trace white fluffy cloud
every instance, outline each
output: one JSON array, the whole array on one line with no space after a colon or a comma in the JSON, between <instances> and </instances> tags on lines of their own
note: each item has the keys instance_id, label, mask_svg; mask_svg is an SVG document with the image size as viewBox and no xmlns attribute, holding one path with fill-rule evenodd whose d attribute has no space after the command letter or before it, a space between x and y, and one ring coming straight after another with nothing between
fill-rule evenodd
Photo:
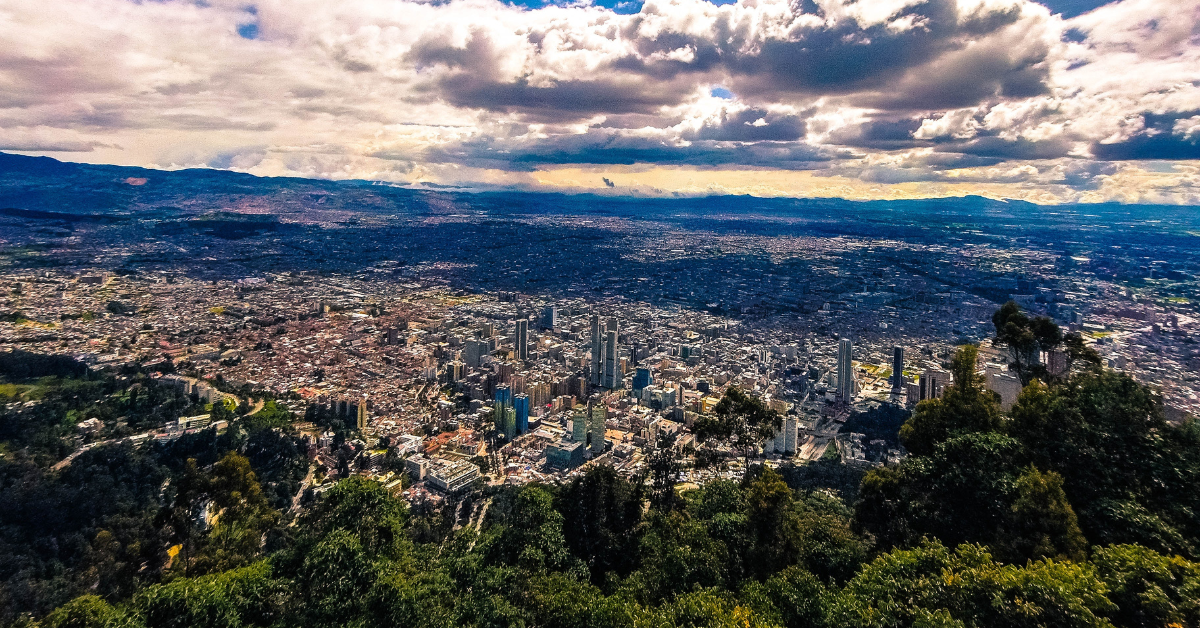
<instances>
[{"instance_id":1,"label":"white fluffy cloud","mask_svg":"<svg viewBox=\"0 0 1200 628\"><path fill-rule=\"evenodd\" d=\"M578 168L691 169L717 182L747 171L807 173L802 180L858 180L888 198L886 186L915 182L973 184L995 196L1198 202L1195 172L1200 144L1200 0L1124 0L1067 21L1028 0L745 0L719 6L700 0L649 0L632 16L581 3L528 10L489 0L422 2L407 0L286 0L134 3L127 0L9 0L0 6L0 149L80 160L167 167L209 166L257 173L560 189L565 178L528 174ZM783 184L774 193L803 194L806 190ZM1146 167L1146 160L1167 160L1166 167Z\"/></svg>"}]
</instances>

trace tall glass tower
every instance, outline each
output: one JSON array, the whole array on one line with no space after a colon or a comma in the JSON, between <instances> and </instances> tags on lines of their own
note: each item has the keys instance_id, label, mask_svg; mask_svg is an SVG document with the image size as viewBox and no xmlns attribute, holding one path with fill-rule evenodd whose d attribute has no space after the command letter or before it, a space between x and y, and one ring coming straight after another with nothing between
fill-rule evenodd
<instances>
[{"instance_id":1,"label":"tall glass tower","mask_svg":"<svg viewBox=\"0 0 1200 628\"><path fill-rule=\"evenodd\" d=\"M838 382L837 395L842 402L847 404L852 401L854 392L852 360L853 351L851 339L843 338L839 342L837 365L837 378Z\"/></svg>"}]
</instances>

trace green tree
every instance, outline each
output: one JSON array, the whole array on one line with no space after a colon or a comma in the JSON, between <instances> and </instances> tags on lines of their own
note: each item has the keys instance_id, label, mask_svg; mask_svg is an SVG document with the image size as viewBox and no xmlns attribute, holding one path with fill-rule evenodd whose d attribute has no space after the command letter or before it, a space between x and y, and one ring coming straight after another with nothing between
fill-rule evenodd
<instances>
[{"instance_id":1,"label":"green tree","mask_svg":"<svg viewBox=\"0 0 1200 628\"><path fill-rule=\"evenodd\" d=\"M553 508L553 498L549 492L539 486L526 486L519 491L511 515L498 535L488 543L484 552L492 562L519 567L531 573L541 573L547 571L565 571L577 576L586 577L587 573L582 562L570 554L563 530L564 516Z\"/></svg>"},{"instance_id":2,"label":"green tree","mask_svg":"<svg viewBox=\"0 0 1200 628\"><path fill-rule=\"evenodd\" d=\"M750 581L739 591L739 598L748 606L775 625L790 628L808 628L828 625L826 616L830 593L815 576L794 565L773 575L764 582Z\"/></svg>"},{"instance_id":3,"label":"green tree","mask_svg":"<svg viewBox=\"0 0 1200 628\"><path fill-rule=\"evenodd\" d=\"M208 491L208 477L198 468L195 458L188 458L182 473L173 478L169 502L159 513L157 522L168 534L168 538L180 547L176 558L179 564L172 563L172 570L181 571L184 577L190 576L198 545L202 538L203 530L199 510Z\"/></svg>"},{"instance_id":4,"label":"green tree","mask_svg":"<svg viewBox=\"0 0 1200 628\"><path fill-rule=\"evenodd\" d=\"M750 573L762 579L799 561L801 547L800 528L793 501L793 492L778 473L768 467L764 467L755 479L749 482L745 490L745 498L747 506L747 532L750 537L750 551L747 563Z\"/></svg>"},{"instance_id":5,"label":"green tree","mask_svg":"<svg viewBox=\"0 0 1200 628\"><path fill-rule=\"evenodd\" d=\"M1188 561L1179 556L1168 557L1138 545L1115 545L1094 548L1092 559L1097 574L1107 587L1109 597L1119 609L1111 616L1115 624L1123 628L1144 628L1170 626L1200 626L1200 564Z\"/></svg>"},{"instance_id":6,"label":"green tree","mask_svg":"<svg viewBox=\"0 0 1200 628\"><path fill-rule=\"evenodd\" d=\"M232 569L248 564L260 554L265 533L278 521L279 514L269 506L248 458L231 451L214 465L207 482L208 494L216 513L214 526L205 539L193 566L196 574Z\"/></svg>"},{"instance_id":7,"label":"green tree","mask_svg":"<svg viewBox=\"0 0 1200 628\"><path fill-rule=\"evenodd\" d=\"M1081 561L1085 558L1086 542L1078 526L1077 518L1062 489L1063 478L1055 472L1041 472L1035 467L1029 467L1016 479L1015 498L1010 508L1011 515L996 544L998 554L1013 560L1055 558Z\"/></svg>"},{"instance_id":8,"label":"green tree","mask_svg":"<svg viewBox=\"0 0 1200 628\"><path fill-rule=\"evenodd\" d=\"M924 400L918 404L912 416L900 428L900 439L909 452L915 455L930 455L938 444L954 436L967 433L1000 431L1002 424L1001 412L996 394L984 388L981 376L976 373L978 348L973 345L964 345L958 349L953 359L951 372L954 383L946 388L942 398Z\"/></svg>"},{"instance_id":9,"label":"green tree","mask_svg":"<svg viewBox=\"0 0 1200 628\"><path fill-rule=\"evenodd\" d=\"M1035 377L1046 378L1047 374L1046 367L1039 362L1040 353L1056 350L1063 342L1064 338L1059 326L1047 317L1035 317L1031 319L1023 313L1019 305L1010 300L994 313L992 320L996 331L994 345L1006 347L1012 360L1010 366L1019 375L1023 384L1027 384Z\"/></svg>"},{"instance_id":10,"label":"green tree","mask_svg":"<svg viewBox=\"0 0 1200 628\"><path fill-rule=\"evenodd\" d=\"M572 481L559 492L555 500L555 508L563 517L563 534L572 553L586 563L595 581L601 582L610 571L624 577L634 570L639 527L644 504L643 487L640 477L632 482L620 476L611 465L597 465L589 468L584 475Z\"/></svg>"},{"instance_id":11,"label":"green tree","mask_svg":"<svg viewBox=\"0 0 1200 628\"><path fill-rule=\"evenodd\" d=\"M647 464L649 472L649 497L650 507L660 511L669 512L681 505L676 487L680 465L678 461L678 453L674 444L674 438L664 433L660 433L655 447L648 457Z\"/></svg>"},{"instance_id":12,"label":"green tree","mask_svg":"<svg viewBox=\"0 0 1200 628\"><path fill-rule=\"evenodd\" d=\"M42 628L133 628L140 623L119 610L113 607L101 598L95 595L84 595L73 600L51 612L41 623Z\"/></svg>"},{"instance_id":13,"label":"green tree","mask_svg":"<svg viewBox=\"0 0 1200 628\"><path fill-rule=\"evenodd\" d=\"M727 388L722 398L714 408L714 416L701 416L694 421L693 430L698 442L710 445L724 444L741 451L743 457L748 457L765 440L774 436L782 426L782 418L779 413L770 409L757 397L748 394L736 387Z\"/></svg>"},{"instance_id":14,"label":"green tree","mask_svg":"<svg viewBox=\"0 0 1200 628\"><path fill-rule=\"evenodd\" d=\"M982 628L1045 627L1109 627L1106 615L1115 608L1104 595L1104 586L1088 566L1050 560L1032 562L1024 566L1006 565L996 563L982 546L961 544L953 553L936 541L908 550L894 550L874 560L849 582L831 606L829 625L855 627L935 626L969 626Z\"/></svg>"},{"instance_id":15,"label":"green tree","mask_svg":"<svg viewBox=\"0 0 1200 628\"><path fill-rule=\"evenodd\" d=\"M1200 512L1200 491L1194 490L1200 477L1200 428L1191 422L1172 427L1163 419L1161 401L1157 393L1125 375L1107 371L1086 371L1051 387L1034 382L1024 389L1012 411L1007 431L1022 444L1027 459L1040 469L1054 472L1063 477L1063 491L1078 515L1080 528L1088 539L1102 544L1141 543L1158 551L1194 556L1200 536L1200 526L1194 513Z\"/></svg>"},{"instance_id":16,"label":"green tree","mask_svg":"<svg viewBox=\"0 0 1200 628\"><path fill-rule=\"evenodd\" d=\"M194 578L180 578L163 585L152 586L137 594L130 604L131 609L147 628L170 628L221 627L267 626L280 617L283 610L283 590L280 583L273 578L270 565L263 561L231 571Z\"/></svg>"},{"instance_id":17,"label":"green tree","mask_svg":"<svg viewBox=\"0 0 1200 628\"><path fill-rule=\"evenodd\" d=\"M298 599L303 600L298 613L306 624L317 626L346 626L363 613L369 592L375 583L377 574L376 567L358 536L345 529L339 528L329 533L306 553L296 576Z\"/></svg>"},{"instance_id":18,"label":"green tree","mask_svg":"<svg viewBox=\"0 0 1200 628\"><path fill-rule=\"evenodd\" d=\"M393 497L378 483L355 475L339 482L320 499L315 506L302 517L301 525L311 537L318 539L337 530L349 531L358 539L364 551L370 556L380 555L395 558L405 555L410 546L404 529L408 521L407 504Z\"/></svg>"},{"instance_id":19,"label":"green tree","mask_svg":"<svg viewBox=\"0 0 1200 628\"><path fill-rule=\"evenodd\" d=\"M703 522L695 520L681 512L662 513L651 511L639 550L640 568L621 583L623 594L644 604L657 604L678 594L698 588L722 586L727 582L727 570L729 563L729 552L725 544L710 536Z\"/></svg>"}]
</instances>

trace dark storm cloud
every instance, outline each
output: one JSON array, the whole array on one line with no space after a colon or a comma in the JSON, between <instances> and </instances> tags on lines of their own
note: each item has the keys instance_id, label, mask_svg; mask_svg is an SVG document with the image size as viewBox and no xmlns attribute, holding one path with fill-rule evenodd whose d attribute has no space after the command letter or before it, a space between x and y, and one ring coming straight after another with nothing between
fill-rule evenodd
<instances>
[{"instance_id":1,"label":"dark storm cloud","mask_svg":"<svg viewBox=\"0 0 1200 628\"><path fill-rule=\"evenodd\" d=\"M806 29L787 40L769 40L764 42L759 53L737 56L729 62L742 91L760 93L780 90L825 93L846 93L882 86L905 69L929 60L952 44L956 14L951 3L944 0L934 0L901 11L897 16L925 20L928 27L895 32L883 24L861 29L853 20L843 20L828 26Z\"/></svg>"},{"instance_id":2,"label":"dark storm cloud","mask_svg":"<svg viewBox=\"0 0 1200 628\"><path fill-rule=\"evenodd\" d=\"M806 127L804 119L800 115L774 113L762 108L752 108L739 111L723 110L717 119L703 126L697 131L683 133L683 138L689 140L705 140L747 142L766 141L795 141L804 136Z\"/></svg>"},{"instance_id":3,"label":"dark storm cloud","mask_svg":"<svg viewBox=\"0 0 1200 628\"><path fill-rule=\"evenodd\" d=\"M922 125L919 119L903 119L899 120L871 120L855 125L848 125L834 131L830 136L829 142L849 146L887 150L908 148L918 144L926 144L914 140L913 133Z\"/></svg>"},{"instance_id":4,"label":"dark storm cloud","mask_svg":"<svg viewBox=\"0 0 1200 628\"><path fill-rule=\"evenodd\" d=\"M813 147L802 143L765 141L748 143L702 140L680 144L664 134L660 137L648 137L610 130L593 130L583 134L560 135L531 140L483 138L439 147L423 154L425 160L442 163L451 162L486 168L503 166L535 170L540 166L578 164L622 165L651 164L706 166L739 165L799 170L810 170L824 167L833 159L846 156L832 150Z\"/></svg>"},{"instance_id":5,"label":"dark storm cloud","mask_svg":"<svg viewBox=\"0 0 1200 628\"><path fill-rule=\"evenodd\" d=\"M1200 133L1193 133L1190 137L1175 131L1176 122L1198 115L1200 111L1189 111L1180 113L1164 114L1147 113L1142 116L1145 124L1144 129L1129 139L1120 142L1106 143L1096 142L1091 145L1091 152L1096 158L1106 160L1145 160L1149 159L1186 160L1200 159Z\"/></svg>"},{"instance_id":6,"label":"dark storm cloud","mask_svg":"<svg viewBox=\"0 0 1200 628\"><path fill-rule=\"evenodd\" d=\"M709 77L725 76L734 92L757 101L780 102L808 95L840 95L886 109L935 109L973 105L993 97L1024 97L1045 92L1047 47L1043 42L989 41L1021 19L1020 4L980 9L968 16L960 13L954 0L930 0L901 8L884 22L862 25L853 18L827 19L818 6L808 3L809 15L792 14L795 23L783 38L728 11L717 15L706 33L686 28L687 20L668 12L676 6L648 4L611 35L621 37L630 52L605 59L591 76L532 80L528 73L505 79L500 58L509 50L483 29L474 29L460 46L438 33L428 33L409 50L406 59L433 77L425 86L455 105L498 111L517 111L552 121L597 114L644 112L686 101ZM546 54L548 31L531 28L523 38L536 54ZM649 24L655 31L653 38L640 33Z\"/></svg>"},{"instance_id":7,"label":"dark storm cloud","mask_svg":"<svg viewBox=\"0 0 1200 628\"><path fill-rule=\"evenodd\" d=\"M510 81L499 80L499 57L502 53L485 31L474 30L463 47L452 46L440 37L427 37L418 42L408 54L408 59L424 70L441 70L431 84L423 88L435 92L456 106L523 113L538 121L559 121L581 119L597 113L616 114L652 112L663 106L677 104L684 95L667 85L649 86L643 77L626 74L611 74L595 78L556 80L546 84L532 85L526 76Z\"/></svg>"},{"instance_id":8,"label":"dark storm cloud","mask_svg":"<svg viewBox=\"0 0 1200 628\"><path fill-rule=\"evenodd\" d=\"M677 104L681 98L678 93L642 89L640 84L612 80L560 81L548 86L531 86L524 79L513 82L496 82L463 71L439 80L440 92L452 103L458 106L525 113L537 121L559 121L585 118L596 113L622 114L651 112L663 106Z\"/></svg>"},{"instance_id":9,"label":"dark storm cloud","mask_svg":"<svg viewBox=\"0 0 1200 628\"><path fill-rule=\"evenodd\" d=\"M947 143L939 146L939 151L1009 160L1023 160L1052 159L1068 156L1072 144L1064 138L1044 141L1031 141L1023 139L1008 140L997 137L981 137L968 141Z\"/></svg>"}]
</instances>

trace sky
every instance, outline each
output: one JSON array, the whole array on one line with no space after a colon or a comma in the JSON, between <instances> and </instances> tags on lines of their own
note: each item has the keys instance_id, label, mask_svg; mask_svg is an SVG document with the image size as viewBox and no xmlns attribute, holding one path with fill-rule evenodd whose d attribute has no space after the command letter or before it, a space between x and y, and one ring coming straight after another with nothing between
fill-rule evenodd
<instances>
[{"instance_id":1,"label":"sky","mask_svg":"<svg viewBox=\"0 0 1200 628\"><path fill-rule=\"evenodd\" d=\"M498 1L494 0L6 0L0 4L0 150L67 160L164 168L208 167L262 175L375 180L403 185L656 196L735 195L893 199L975 194L1045 203L1122 202L1200 204L1200 0L1046 0L719 0Z\"/></svg>"}]
</instances>

